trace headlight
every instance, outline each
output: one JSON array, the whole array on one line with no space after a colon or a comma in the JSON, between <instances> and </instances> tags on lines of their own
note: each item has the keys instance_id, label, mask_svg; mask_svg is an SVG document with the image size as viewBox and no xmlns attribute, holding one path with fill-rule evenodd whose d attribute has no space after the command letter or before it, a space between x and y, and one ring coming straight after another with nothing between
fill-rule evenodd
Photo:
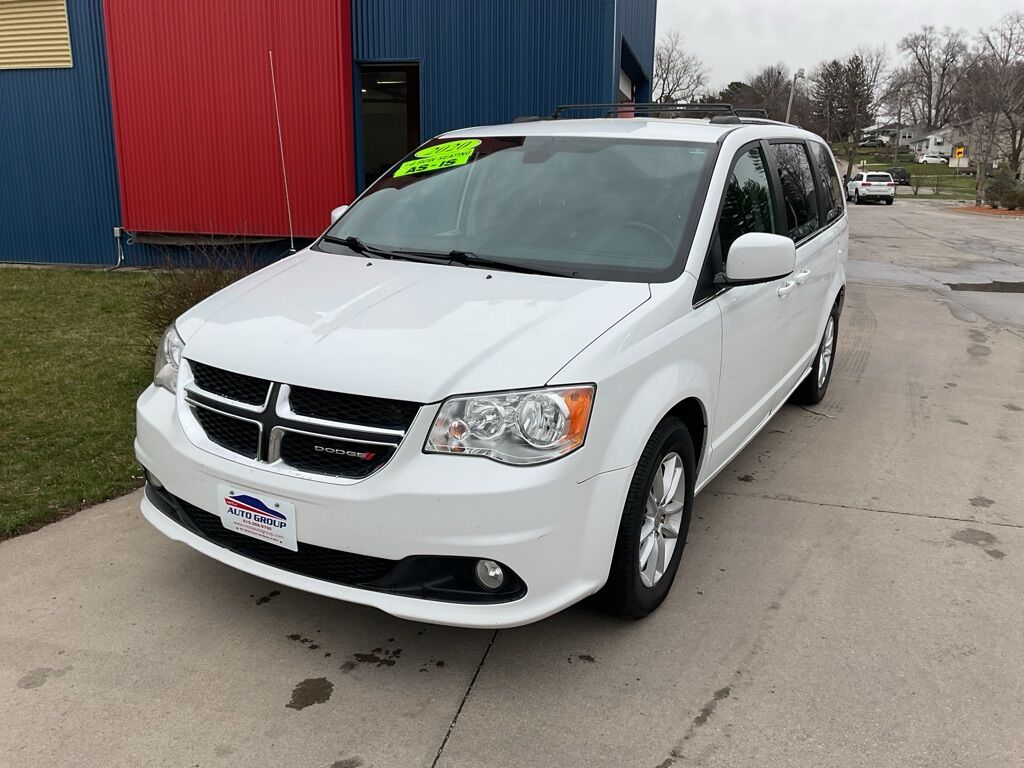
<instances>
[{"instance_id":1,"label":"headlight","mask_svg":"<svg viewBox=\"0 0 1024 768\"><path fill-rule=\"evenodd\" d=\"M171 392L175 392L183 347L184 343L172 324L164 333L158 346L154 369L153 384L162 387Z\"/></svg>"},{"instance_id":2,"label":"headlight","mask_svg":"<svg viewBox=\"0 0 1024 768\"><path fill-rule=\"evenodd\" d=\"M589 422L595 390L593 384L454 397L443 402L424 447L424 452L484 456L504 463L521 465L541 463L566 455L583 444Z\"/></svg>"}]
</instances>

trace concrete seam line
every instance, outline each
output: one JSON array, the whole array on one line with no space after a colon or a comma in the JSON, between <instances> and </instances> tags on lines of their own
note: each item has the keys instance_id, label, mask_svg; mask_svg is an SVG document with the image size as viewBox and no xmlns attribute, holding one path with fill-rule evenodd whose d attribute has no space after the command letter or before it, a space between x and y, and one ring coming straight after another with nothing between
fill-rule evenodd
<instances>
[{"instance_id":1,"label":"concrete seam line","mask_svg":"<svg viewBox=\"0 0 1024 768\"><path fill-rule=\"evenodd\" d=\"M966 518L882 509L807 500L784 495L762 494L749 494L726 491L718 491L708 493L714 496L735 496L743 498L755 498L812 505L857 511L861 511L955 522L970 523L1017 529L1024 529L1024 525L1011 523L988 521Z\"/></svg>"},{"instance_id":2,"label":"concrete seam line","mask_svg":"<svg viewBox=\"0 0 1024 768\"><path fill-rule=\"evenodd\" d=\"M462 710L467 702L479 674L494 643L499 630L494 630L483 653L476 669L453 717L450 723L447 731L439 747L431 764L430 768L436 768L448 741L456 725Z\"/></svg>"}]
</instances>

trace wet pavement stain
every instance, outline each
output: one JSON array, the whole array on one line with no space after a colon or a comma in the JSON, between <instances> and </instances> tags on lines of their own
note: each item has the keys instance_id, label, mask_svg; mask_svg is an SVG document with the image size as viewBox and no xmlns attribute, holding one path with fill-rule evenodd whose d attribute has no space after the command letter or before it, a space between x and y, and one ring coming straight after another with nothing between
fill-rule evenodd
<instances>
[{"instance_id":1,"label":"wet pavement stain","mask_svg":"<svg viewBox=\"0 0 1024 768\"><path fill-rule=\"evenodd\" d=\"M303 680L297 684L293 690L291 700L285 707L300 710L315 704L321 704L327 702L332 695L334 686L328 679L322 677Z\"/></svg>"},{"instance_id":2,"label":"wet pavement stain","mask_svg":"<svg viewBox=\"0 0 1024 768\"><path fill-rule=\"evenodd\" d=\"M402 649L388 649L380 647L374 649L369 653L356 653L352 655L356 662L360 664L375 666L379 668L385 666L390 667L395 665L402 653Z\"/></svg>"},{"instance_id":3,"label":"wet pavement stain","mask_svg":"<svg viewBox=\"0 0 1024 768\"><path fill-rule=\"evenodd\" d=\"M596 663L596 659L592 655L588 654L580 654L576 657L581 661L587 663L592 664Z\"/></svg>"},{"instance_id":4,"label":"wet pavement stain","mask_svg":"<svg viewBox=\"0 0 1024 768\"><path fill-rule=\"evenodd\" d=\"M977 529L967 528L956 532L952 537L954 540L982 548L985 553L995 559L1000 560L1006 557L1006 553L991 546L998 542L998 539L991 533Z\"/></svg>"},{"instance_id":5,"label":"wet pavement stain","mask_svg":"<svg viewBox=\"0 0 1024 768\"><path fill-rule=\"evenodd\" d=\"M330 768L359 768L365 764L361 757L356 756L341 759L336 761L331 764Z\"/></svg>"},{"instance_id":6,"label":"wet pavement stain","mask_svg":"<svg viewBox=\"0 0 1024 768\"><path fill-rule=\"evenodd\" d=\"M694 728L698 728L706 724L714 712L719 702L727 698L730 694L731 690L731 686L726 686L716 691L715 692L712 699L706 703L697 716L692 722ZM692 732L683 738L688 739L692 736Z\"/></svg>"},{"instance_id":7,"label":"wet pavement stain","mask_svg":"<svg viewBox=\"0 0 1024 768\"><path fill-rule=\"evenodd\" d=\"M984 357L991 354L991 349L987 346L979 344L971 345L967 350L968 354L972 357Z\"/></svg>"},{"instance_id":8,"label":"wet pavement stain","mask_svg":"<svg viewBox=\"0 0 1024 768\"><path fill-rule=\"evenodd\" d=\"M31 670L21 677L17 682L17 687L26 690L38 688L51 679L63 676L72 667L68 666L69 667L57 668L42 667Z\"/></svg>"},{"instance_id":9,"label":"wet pavement stain","mask_svg":"<svg viewBox=\"0 0 1024 768\"><path fill-rule=\"evenodd\" d=\"M1024 282L996 281L985 283L945 283L953 291L971 291L986 292L1009 293L1024 293Z\"/></svg>"},{"instance_id":10,"label":"wet pavement stain","mask_svg":"<svg viewBox=\"0 0 1024 768\"><path fill-rule=\"evenodd\" d=\"M256 600L256 604L259 605L265 604L275 597L280 595L280 590L273 590L266 595L261 597Z\"/></svg>"},{"instance_id":11,"label":"wet pavement stain","mask_svg":"<svg viewBox=\"0 0 1024 768\"><path fill-rule=\"evenodd\" d=\"M1012 403L1007 403L1002 406L1006 409L1013 412L1019 412L1024 411L1022 407Z\"/></svg>"},{"instance_id":12,"label":"wet pavement stain","mask_svg":"<svg viewBox=\"0 0 1024 768\"><path fill-rule=\"evenodd\" d=\"M953 534L952 538L957 541L976 546L985 546L996 543L997 539L993 534L978 529L968 528L960 530Z\"/></svg>"},{"instance_id":13,"label":"wet pavement stain","mask_svg":"<svg viewBox=\"0 0 1024 768\"><path fill-rule=\"evenodd\" d=\"M754 477L749 474L745 474L747 475L742 475L737 478L739 481L748 483L754 481Z\"/></svg>"},{"instance_id":14,"label":"wet pavement stain","mask_svg":"<svg viewBox=\"0 0 1024 768\"><path fill-rule=\"evenodd\" d=\"M958 418L948 418L949 422L958 424L963 425L969 425L968 421Z\"/></svg>"},{"instance_id":15,"label":"wet pavement stain","mask_svg":"<svg viewBox=\"0 0 1024 768\"><path fill-rule=\"evenodd\" d=\"M977 507L986 508L991 506L995 503L993 500L983 496L976 496L969 499L969 500L972 507Z\"/></svg>"}]
</instances>

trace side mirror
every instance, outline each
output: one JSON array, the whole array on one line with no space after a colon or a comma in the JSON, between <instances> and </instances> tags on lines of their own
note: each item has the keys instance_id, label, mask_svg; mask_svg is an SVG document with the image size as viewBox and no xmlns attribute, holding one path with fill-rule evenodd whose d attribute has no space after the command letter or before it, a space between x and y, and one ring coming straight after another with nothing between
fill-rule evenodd
<instances>
[{"instance_id":1,"label":"side mirror","mask_svg":"<svg viewBox=\"0 0 1024 768\"><path fill-rule=\"evenodd\" d=\"M791 274L795 268L795 244L790 238L773 234L752 232L743 235L736 239L729 248L724 279L719 281L725 285L746 285L770 282Z\"/></svg>"},{"instance_id":2,"label":"side mirror","mask_svg":"<svg viewBox=\"0 0 1024 768\"><path fill-rule=\"evenodd\" d=\"M331 224L335 223L346 211L350 207L347 205L342 205L335 208L331 211Z\"/></svg>"}]
</instances>

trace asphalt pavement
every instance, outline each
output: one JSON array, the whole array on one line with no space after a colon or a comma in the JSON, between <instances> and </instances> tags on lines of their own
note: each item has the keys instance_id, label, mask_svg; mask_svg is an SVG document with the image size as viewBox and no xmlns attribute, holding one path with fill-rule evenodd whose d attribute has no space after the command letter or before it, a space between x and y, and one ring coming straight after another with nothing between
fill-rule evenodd
<instances>
[{"instance_id":1,"label":"asphalt pavement","mask_svg":"<svg viewBox=\"0 0 1024 768\"><path fill-rule=\"evenodd\" d=\"M829 396L815 408L787 406L698 499L683 563L671 596L657 613L637 624L610 620L584 604L535 625L492 633L408 623L369 609L286 589L228 568L164 538L139 517L135 493L0 545L0 766L133 766L458 767L883 766L1021 766L1024 740L1024 295L1024 222L953 213L946 206L900 200L893 206L851 206L850 283ZM997 292L961 288L994 280L1007 284Z\"/></svg>"}]
</instances>

